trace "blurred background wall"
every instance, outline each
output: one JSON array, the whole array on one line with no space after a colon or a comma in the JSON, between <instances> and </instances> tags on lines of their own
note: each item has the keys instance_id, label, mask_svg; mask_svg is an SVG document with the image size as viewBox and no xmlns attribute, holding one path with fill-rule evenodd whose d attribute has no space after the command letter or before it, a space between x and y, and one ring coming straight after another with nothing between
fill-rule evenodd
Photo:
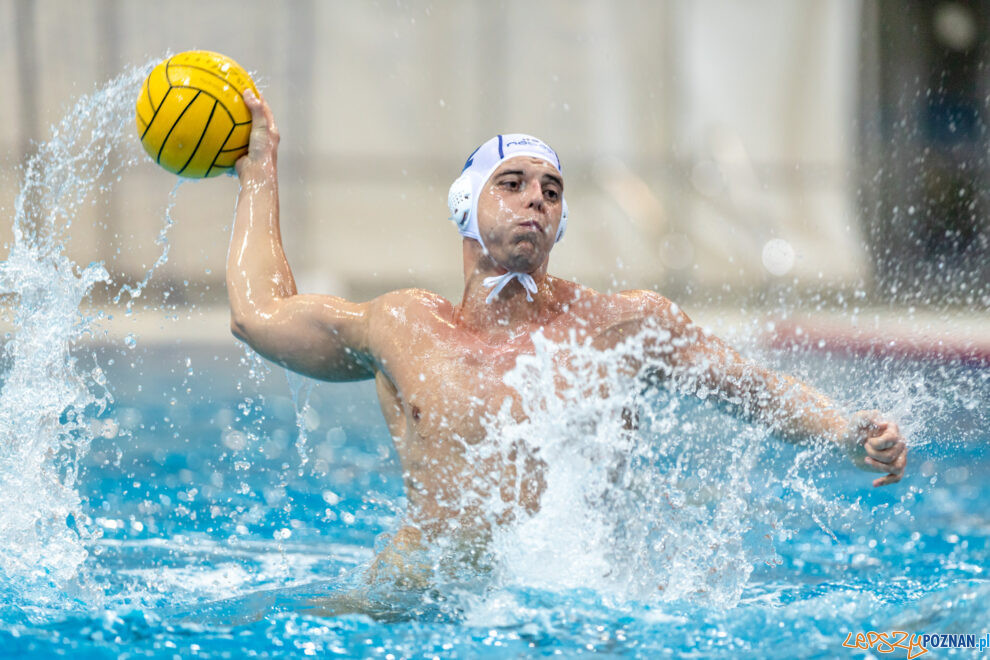
<instances>
[{"instance_id":1,"label":"blurred background wall","mask_svg":"<svg viewBox=\"0 0 990 660\"><path fill-rule=\"evenodd\" d=\"M76 99L124 70L186 49L225 52L251 71L274 111L283 137L279 156L284 241L301 290L367 298L393 288L422 285L459 300L462 285L460 238L447 218L446 189L473 148L497 132L528 132L544 138L561 154L570 209L569 233L551 258L551 272L603 289L654 288L678 298L801 297L818 290L848 291L883 299L889 294L988 307L987 70L990 17L985 1L722 0L405 2L251 1L0 0L0 76L7 90L0 108L0 204L8 218L17 189L18 165ZM131 171L72 228L70 251L78 263L107 260L118 284L141 277L161 251L155 242L174 177L148 162ZM177 192L169 261L153 280L177 299L223 303L223 267L237 187L235 179L223 178L185 184Z\"/></svg>"}]
</instances>

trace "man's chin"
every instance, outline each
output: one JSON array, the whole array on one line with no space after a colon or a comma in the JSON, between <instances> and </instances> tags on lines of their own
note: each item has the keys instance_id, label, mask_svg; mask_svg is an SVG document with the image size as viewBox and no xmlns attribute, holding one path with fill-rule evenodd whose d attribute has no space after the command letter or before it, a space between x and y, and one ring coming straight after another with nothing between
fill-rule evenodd
<instances>
[{"instance_id":1,"label":"man's chin","mask_svg":"<svg viewBox=\"0 0 990 660\"><path fill-rule=\"evenodd\" d=\"M530 273L542 265L547 259L548 251L545 247L545 238L535 233L525 233L513 237L509 240L501 243L493 240L489 245L491 259L499 266L513 272L521 272Z\"/></svg>"},{"instance_id":2,"label":"man's chin","mask_svg":"<svg viewBox=\"0 0 990 660\"><path fill-rule=\"evenodd\" d=\"M514 272L531 273L538 269L542 262L540 261L517 259L519 260L511 260L507 266L507 270Z\"/></svg>"}]
</instances>

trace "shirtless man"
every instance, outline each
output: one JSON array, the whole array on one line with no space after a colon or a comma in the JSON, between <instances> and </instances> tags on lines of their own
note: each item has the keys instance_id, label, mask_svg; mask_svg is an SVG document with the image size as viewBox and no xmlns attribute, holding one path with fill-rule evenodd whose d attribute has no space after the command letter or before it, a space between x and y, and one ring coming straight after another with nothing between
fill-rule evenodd
<instances>
[{"instance_id":1,"label":"shirtless man","mask_svg":"<svg viewBox=\"0 0 990 660\"><path fill-rule=\"evenodd\" d=\"M669 332L669 341L643 341L640 363L627 365L632 378L646 362L681 384L714 392L791 442L828 442L849 453L862 468L885 474L873 482L874 487L900 481L906 462L906 446L896 424L868 411L847 418L829 398L791 378L771 372L745 359L717 338L698 329L674 303L651 291L630 291L607 295L547 274L550 250L562 235L566 220L563 179L557 154L538 139L521 135L496 136L473 152L451 190L448 204L463 239L464 293L458 305L421 288L395 291L359 304L332 295L298 294L280 238L276 160L279 135L267 103L246 91L244 99L254 118L248 154L235 164L241 185L226 272L233 334L269 360L311 377L329 381L374 379L381 407L400 458L409 505L408 524L399 531L376 564L402 564L397 557L451 534L476 533L483 535L488 524L478 507L479 498L493 492L531 512L538 509L542 484L539 459L477 462L467 450L488 441L482 418L495 415L508 397L516 420L523 418L518 393L502 381L519 356L534 353L533 333L540 331L549 341L566 342L572 333L604 350L648 328Z\"/></svg>"}]
</instances>

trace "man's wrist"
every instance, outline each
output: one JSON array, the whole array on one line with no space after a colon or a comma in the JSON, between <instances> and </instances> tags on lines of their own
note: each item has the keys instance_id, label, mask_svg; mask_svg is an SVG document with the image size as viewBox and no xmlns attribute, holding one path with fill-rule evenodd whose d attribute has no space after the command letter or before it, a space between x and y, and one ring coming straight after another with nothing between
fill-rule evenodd
<instances>
[{"instance_id":1,"label":"man's wrist","mask_svg":"<svg viewBox=\"0 0 990 660\"><path fill-rule=\"evenodd\" d=\"M275 162L273 158L269 156L258 160L247 158L238 171L239 178L242 183L261 183L275 180L277 176L277 170Z\"/></svg>"},{"instance_id":2,"label":"man's wrist","mask_svg":"<svg viewBox=\"0 0 990 660\"><path fill-rule=\"evenodd\" d=\"M827 413L818 419L816 434L817 438L826 440L835 445L846 448L852 443L853 428L852 419L834 409L826 412Z\"/></svg>"},{"instance_id":3,"label":"man's wrist","mask_svg":"<svg viewBox=\"0 0 990 660\"><path fill-rule=\"evenodd\" d=\"M841 430L837 438L838 443L858 467L863 468L866 455L865 444L867 433L865 424L869 417L867 411L861 411L843 419Z\"/></svg>"}]
</instances>

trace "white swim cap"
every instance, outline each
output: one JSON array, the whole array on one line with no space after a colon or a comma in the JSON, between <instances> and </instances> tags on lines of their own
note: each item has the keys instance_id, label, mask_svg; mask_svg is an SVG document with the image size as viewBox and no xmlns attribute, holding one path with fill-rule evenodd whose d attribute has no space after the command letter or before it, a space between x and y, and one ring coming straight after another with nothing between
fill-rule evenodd
<instances>
[{"instance_id":1,"label":"white swim cap","mask_svg":"<svg viewBox=\"0 0 990 660\"><path fill-rule=\"evenodd\" d=\"M480 146L468 157L461 174L449 188L448 203L451 218L461 235L479 241L486 255L488 252L478 228L477 209L479 192L500 164L510 158L518 156L530 156L548 162L562 174L562 169L559 158L554 150L540 139L524 134L506 134L495 136ZM562 199L562 215L554 242L561 240L566 227L567 213L566 201Z\"/></svg>"}]
</instances>

